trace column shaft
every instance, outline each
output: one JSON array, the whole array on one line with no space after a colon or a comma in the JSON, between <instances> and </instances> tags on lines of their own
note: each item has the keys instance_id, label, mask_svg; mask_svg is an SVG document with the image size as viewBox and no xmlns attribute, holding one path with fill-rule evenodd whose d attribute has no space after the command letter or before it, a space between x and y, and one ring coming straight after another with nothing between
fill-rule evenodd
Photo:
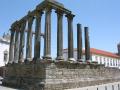
<instances>
[{"instance_id":1,"label":"column shaft","mask_svg":"<svg viewBox=\"0 0 120 90\"><path fill-rule=\"evenodd\" d=\"M14 57L14 44L15 32L14 30L11 30L11 37L10 41L9 54L9 63L13 63Z\"/></svg>"},{"instance_id":2,"label":"column shaft","mask_svg":"<svg viewBox=\"0 0 120 90\"><path fill-rule=\"evenodd\" d=\"M59 11L56 11L57 15L57 60L63 60L63 12Z\"/></svg>"},{"instance_id":3,"label":"column shaft","mask_svg":"<svg viewBox=\"0 0 120 90\"><path fill-rule=\"evenodd\" d=\"M90 45L89 40L88 27L84 27L85 33L85 53L86 61L89 61L90 59Z\"/></svg>"},{"instance_id":4,"label":"column shaft","mask_svg":"<svg viewBox=\"0 0 120 90\"><path fill-rule=\"evenodd\" d=\"M20 35L20 39L19 52L19 63L23 62L24 58L24 52L25 40L25 33L26 21L22 23L21 28Z\"/></svg>"},{"instance_id":5,"label":"column shaft","mask_svg":"<svg viewBox=\"0 0 120 90\"><path fill-rule=\"evenodd\" d=\"M77 24L77 60L80 61L81 61L82 57L82 31L81 24Z\"/></svg>"},{"instance_id":6,"label":"column shaft","mask_svg":"<svg viewBox=\"0 0 120 90\"><path fill-rule=\"evenodd\" d=\"M19 57L19 35L20 33L19 32L20 28L18 27L16 28L15 41L15 47L14 51L15 49L14 54L14 63L18 63Z\"/></svg>"},{"instance_id":7,"label":"column shaft","mask_svg":"<svg viewBox=\"0 0 120 90\"><path fill-rule=\"evenodd\" d=\"M71 15L66 15L68 20L68 59L74 61L75 60L74 57L74 52L73 48L74 50L73 39L73 19L74 15L73 15L69 14Z\"/></svg>"},{"instance_id":8,"label":"column shaft","mask_svg":"<svg viewBox=\"0 0 120 90\"><path fill-rule=\"evenodd\" d=\"M32 59L32 26L34 18L33 16L29 16L28 21L28 27L27 38L26 51L26 59L29 61L33 60Z\"/></svg>"},{"instance_id":9,"label":"column shaft","mask_svg":"<svg viewBox=\"0 0 120 90\"><path fill-rule=\"evenodd\" d=\"M51 59L51 9L46 9L45 16L45 31L44 44L44 57L42 58L47 59Z\"/></svg>"},{"instance_id":10,"label":"column shaft","mask_svg":"<svg viewBox=\"0 0 120 90\"><path fill-rule=\"evenodd\" d=\"M41 31L41 20L42 12L37 12L36 15L36 22L35 35L35 40L34 53L34 59L37 60L35 59L40 59L40 53L41 47L40 49L41 45L41 35L40 37Z\"/></svg>"}]
</instances>

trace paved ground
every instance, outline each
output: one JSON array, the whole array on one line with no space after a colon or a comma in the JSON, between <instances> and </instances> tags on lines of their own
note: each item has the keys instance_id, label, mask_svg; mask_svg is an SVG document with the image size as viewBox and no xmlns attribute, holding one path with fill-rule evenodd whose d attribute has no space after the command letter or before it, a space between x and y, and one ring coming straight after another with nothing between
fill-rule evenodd
<instances>
[{"instance_id":1,"label":"paved ground","mask_svg":"<svg viewBox=\"0 0 120 90\"><path fill-rule=\"evenodd\" d=\"M0 81L0 90L17 90L19 89L14 89L2 86L1 87L2 82ZM0 77L0 79L1 81L2 77Z\"/></svg>"},{"instance_id":2,"label":"paved ground","mask_svg":"<svg viewBox=\"0 0 120 90\"><path fill-rule=\"evenodd\" d=\"M14 89L6 87L0 86L0 90L17 90L19 89Z\"/></svg>"},{"instance_id":3,"label":"paved ground","mask_svg":"<svg viewBox=\"0 0 120 90\"><path fill-rule=\"evenodd\" d=\"M101 85L91 86L81 88L69 89L65 89L68 90L120 90L120 82L116 82L112 83L104 84Z\"/></svg>"}]
</instances>

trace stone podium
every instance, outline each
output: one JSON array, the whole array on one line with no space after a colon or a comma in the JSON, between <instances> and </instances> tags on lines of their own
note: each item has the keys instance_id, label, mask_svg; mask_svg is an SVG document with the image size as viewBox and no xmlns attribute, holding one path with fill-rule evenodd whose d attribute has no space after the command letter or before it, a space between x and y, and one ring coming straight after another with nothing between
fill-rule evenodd
<instances>
[{"instance_id":1,"label":"stone podium","mask_svg":"<svg viewBox=\"0 0 120 90\"><path fill-rule=\"evenodd\" d=\"M119 69L105 68L104 65L86 64L75 63L65 62L39 62L35 64L31 63L27 64L15 64L6 66L6 75L3 81L3 85L7 86L14 87L21 89L28 90L62 90L76 88L88 86L100 85L101 84L110 83L120 81L120 76L117 75L120 75L120 71Z\"/></svg>"}]
</instances>

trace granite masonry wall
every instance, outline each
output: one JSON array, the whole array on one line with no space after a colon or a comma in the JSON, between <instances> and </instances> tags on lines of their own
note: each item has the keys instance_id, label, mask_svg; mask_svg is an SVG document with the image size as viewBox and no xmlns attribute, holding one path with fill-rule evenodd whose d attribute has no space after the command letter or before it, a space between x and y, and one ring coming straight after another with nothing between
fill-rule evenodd
<instances>
[{"instance_id":1,"label":"granite masonry wall","mask_svg":"<svg viewBox=\"0 0 120 90\"><path fill-rule=\"evenodd\" d=\"M3 81L3 85L5 85L18 88L23 88L26 90L61 90L75 88L89 86L104 84L114 82L120 81L120 70L116 68L107 68L103 66L105 65L89 64L72 63L68 62L39 62L35 64L31 63L25 64L15 64L6 66L5 70L5 76Z\"/></svg>"}]
</instances>

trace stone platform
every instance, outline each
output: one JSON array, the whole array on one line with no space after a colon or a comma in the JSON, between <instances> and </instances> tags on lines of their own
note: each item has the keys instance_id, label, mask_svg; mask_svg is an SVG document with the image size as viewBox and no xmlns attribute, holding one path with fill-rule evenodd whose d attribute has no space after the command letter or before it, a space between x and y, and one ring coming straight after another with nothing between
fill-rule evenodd
<instances>
[{"instance_id":1,"label":"stone platform","mask_svg":"<svg viewBox=\"0 0 120 90\"><path fill-rule=\"evenodd\" d=\"M26 90L61 90L75 88L88 86L97 85L114 82L119 81L120 81L120 70L118 69L109 68L105 68L103 65L91 64L69 63L71 62L58 62L40 61L42 62L37 62L36 64L32 62L27 64L13 64L6 66L5 71L5 77L3 81L3 85L13 87L21 88L21 87Z\"/></svg>"}]
</instances>

